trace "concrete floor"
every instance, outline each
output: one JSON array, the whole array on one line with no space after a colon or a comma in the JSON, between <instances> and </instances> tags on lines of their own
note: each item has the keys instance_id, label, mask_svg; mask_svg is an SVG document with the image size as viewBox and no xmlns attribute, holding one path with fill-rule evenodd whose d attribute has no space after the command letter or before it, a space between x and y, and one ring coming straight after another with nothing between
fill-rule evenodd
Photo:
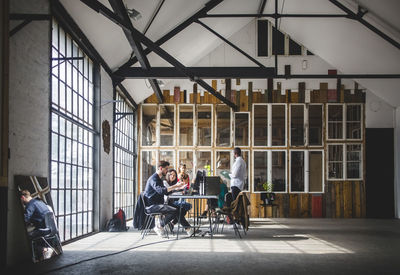
<instances>
[{"instance_id":1,"label":"concrete floor","mask_svg":"<svg viewBox=\"0 0 400 275\"><path fill-rule=\"evenodd\" d=\"M135 230L121 233L102 232L64 246L64 254L39 264L30 263L7 270L10 275L27 271L31 274L186 274L243 274L247 272L265 274L400 274L400 220L346 219L253 219L248 234L241 239L236 238L232 229L225 229L223 234L215 235L212 240L209 236L189 238L183 233L178 241L177 238L163 239L152 233L141 240L140 233Z\"/></svg>"}]
</instances>

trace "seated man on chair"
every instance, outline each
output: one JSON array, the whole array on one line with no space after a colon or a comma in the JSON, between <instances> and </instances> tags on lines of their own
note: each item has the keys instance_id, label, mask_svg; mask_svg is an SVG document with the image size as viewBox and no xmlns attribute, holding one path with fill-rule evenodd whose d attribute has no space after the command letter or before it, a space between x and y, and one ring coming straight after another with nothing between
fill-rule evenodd
<instances>
[{"instance_id":1,"label":"seated man on chair","mask_svg":"<svg viewBox=\"0 0 400 275\"><path fill-rule=\"evenodd\" d=\"M28 232L29 237L32 239L45 235L46 232L41 231L40 229L46 228L45 219L45 215L50 212L51 212L48 206L41 200L36 198L34 200L31 196L30 192L27 190L21 190L21 202L25 205L25 209L24 218L26 224L31 224L35 227L32 231ZM43 257L46 259L50 258L53 251L48 249L47 247L43 247Z\"/></svg>"},{"instance_id":2,"label":"seated man on chair","mask_svg":"<svg viewBox=\"0 0 400 275\"><path fill-rule=\"evenodd\" d=\"M150 212L155 213L161 213L166 217L162 220L156 220L156 224L153 230L161 237L165 236L164 228L169 222L173 220L179 216L179 208L166 204L164 204L164 196L175 190L183 189L187 183L184 182L178 183L169 187L165 187L163 183L162 178L166 176L168 169L169 163L165 161L160 161L157 171L148 179L146 185L144 193L146 201L147 208ZM182 211L180 220L188 235L191 236L194 232L190 225L182 215L186 212Z\"/></svg>"}]
</instances>

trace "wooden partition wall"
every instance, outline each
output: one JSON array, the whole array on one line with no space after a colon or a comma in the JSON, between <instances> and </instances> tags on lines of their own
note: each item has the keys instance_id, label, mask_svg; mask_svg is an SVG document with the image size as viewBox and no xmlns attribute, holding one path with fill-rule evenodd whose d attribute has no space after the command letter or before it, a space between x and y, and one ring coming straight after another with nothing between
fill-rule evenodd
<instances>
[{"instance_id":1,"label":"wooden partition wall","mask_svg":"<svg viewBox=\"0 0 400 275\"><path fill-rule=\"evenodd\" d=\"M335 218L358 218L365 217L365 150L362 150L361 166L363 171L361 180L328 180L327 169L327 150L328 144L336 142L326 139L326 111L323 115L323 143L321 150L324 150L324 190L320 193L290 193L287 189L287 193L276 193L274 206L262 206L260 193L254 193L250 190L247 194L251 202L250 211L251 217L279 217L302 218L318 217ZM232 90L229 99L239 107L239 111L252 111L253 103L322 103L325 111L327 103L361 103L365 103L365 93L357 88L350 90L345 89L343 84L340 91L328 89L328 83L320 83L320 90L305 90L305 83L299 83L298 91L281 91L278 83L278 90L268 91L253 91L251 82L249 81L247 90ZM177 86L170 94L169 90L163 90L164 104L198 104L221 104L222 102L208 92L201 93L197 92L197 86L195 83L192 91L181 91ZM357 141L365 149L365 111L362 107L361 139ZM153 95L146 99L144 103L157 103L157 98ZM217 81L213 79L212 84L213 88L217 89ZM293 149L287 141L286 151ZM141 171L140 155L139 157L139 179ZM139 139L139 155L142 153ZM287 129L291 129L287 118ZM340 143L347 144L347 140ZM139 113L138 122L141 119ZM250 114L250 124L252 118ZM289 135L286 135L287 140Z\"/></svg>"}]
</instances>

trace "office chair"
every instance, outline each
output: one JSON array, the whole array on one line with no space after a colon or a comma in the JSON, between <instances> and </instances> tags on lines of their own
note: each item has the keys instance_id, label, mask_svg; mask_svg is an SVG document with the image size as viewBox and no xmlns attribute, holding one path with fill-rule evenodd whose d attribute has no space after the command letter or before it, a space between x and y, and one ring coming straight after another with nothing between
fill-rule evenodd
<instances>
[{"instance_id":1,"label":"office chair","mask_svg":"<svg viewBox=\"0 0 400 275\"><path fill-rule=\"evenodd\" d=\"M144 212L146 216L145 220L144 225L141 232L142 238L143 239L145 235L146 235L151 231L153 222L154 221L156 216L160 215L161 219L164 216L163 213L159 212L150 212L147 206L145 197L144 193L141 193L140 196L140 200L141 198L144 208ZM167 235L167 238L169 238L167 229L165 231Z\"/></svg>"},{"instance_id":2,"label":"office chair","mask_svg":"<svg viewBox=\"0 0 400 275\"><path fill-rule=\"evenodd\" d=\"M222 224L221 233L223 233L224 225L228 218L232 223L235 234L237 236L241 237L239 230L235 221L234 220L232 213L232 209L231 205L233 201L232 194L231 192L227 192L224 197L224 201L225 201L223 209L218 210L217 212L217 216L214 228L214 231L218 233L219 227L220 222L222 217Z\"/></svg>"},{"instance_id":3,"label":"office chair","mask_svg":"<svg viewBox=\"0 0 400 275\"><path fill-rule=\"evenodd\" d=\"M54 215L53 212L49 212L47 213L46 213L44 218L46 227L38 229L40 233L40 235L36 237L31 239L31 244L34 262L36 262L37 257L35 248L37 244L38 241L42 241L46 244L48 248L53 250L56 255L58 255L62 253L62 248L59 237Z\"/></svg>"}]
</instances>

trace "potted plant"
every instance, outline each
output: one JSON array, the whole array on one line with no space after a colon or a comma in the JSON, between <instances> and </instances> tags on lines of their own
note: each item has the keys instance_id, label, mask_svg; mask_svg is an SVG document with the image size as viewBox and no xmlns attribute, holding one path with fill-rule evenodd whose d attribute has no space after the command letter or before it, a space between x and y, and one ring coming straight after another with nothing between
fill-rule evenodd
<instances>
[{"instance_id":1,"label":"potted plant","mask_svg":"<svg viewBox=\"0 0 400 275\"><path fill-rule=\"evenodd\" d=\"M262 184L263 188L266 192L267 193L261 193L261 198L265 203L266 204L272 205L273 201L274 201L275 195L272 191L273 191L273 186L272 182L269 182L267 181Z\"/></svg>"}]
</instances>

